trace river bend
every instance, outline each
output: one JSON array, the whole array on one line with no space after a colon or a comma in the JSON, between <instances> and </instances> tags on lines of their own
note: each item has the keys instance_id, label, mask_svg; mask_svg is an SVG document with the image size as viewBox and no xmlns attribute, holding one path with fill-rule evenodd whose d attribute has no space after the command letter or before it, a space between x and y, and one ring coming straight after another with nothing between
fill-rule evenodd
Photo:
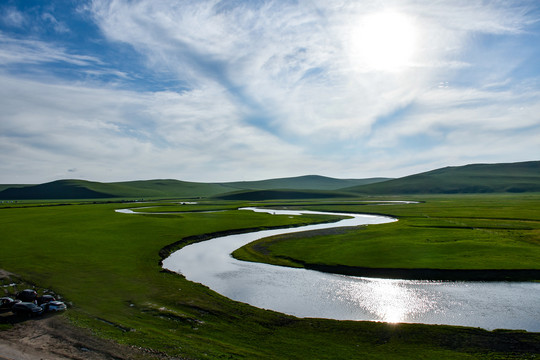
<instances>
[{"instance_id":1,"label":"river bend","mask_svg":"<svg viewBox=\"0 0 540 360\"><path fill-rule=\"evenodd\" d=\"M291 268L235 260L230 254L239 247L261 238L286 233L345 226L371 225L397 221L392 218L381 216L333 213L352 217L338 222L225 236L189 245L175 252L162 262L164 268L184 275L188 280L201 283L224 296L259 307L301 317L328 318L342 320L358 320L457 325L479 327L490 330L500 328L540 332L540 284L527 282L487 282L396 280L358 277L324 273L311 270ZM277 214L293 216L309 213L322 213L310 211L288 211L248 208L244 210L261 211Z\"/></svg>"}]
</instances>

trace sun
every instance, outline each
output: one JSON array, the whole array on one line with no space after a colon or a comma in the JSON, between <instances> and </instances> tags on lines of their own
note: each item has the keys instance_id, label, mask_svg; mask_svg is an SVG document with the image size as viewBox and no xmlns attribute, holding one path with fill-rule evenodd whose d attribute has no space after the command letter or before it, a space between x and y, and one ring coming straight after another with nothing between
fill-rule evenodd
<instances>
[{"instance_id":1,"label":"sun","mask_svg":"<svg viewBox=\"0 0 540 360\"><path fill-rule=\"evenodd\" d=\"M385 71L392 72L402 70L412 65L412 61L416 51L417 45L417 28L412 18L404 14L396 12L385 11L364 16L355 24L350 32L350 48L352 61L355 66L364 71Z\"/></svg>"}]
</instances>

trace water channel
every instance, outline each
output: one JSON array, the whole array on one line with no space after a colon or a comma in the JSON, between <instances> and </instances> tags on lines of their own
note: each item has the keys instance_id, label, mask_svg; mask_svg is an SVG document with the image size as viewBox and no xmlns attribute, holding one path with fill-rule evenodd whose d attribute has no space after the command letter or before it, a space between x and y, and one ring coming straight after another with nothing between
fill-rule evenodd
<instances>
[{"instance_id":1,"label":"water channel","mask_svg":"<svg viewBox=\"0 0 540 360\"><path fill-rule=\"evenodd\" d=\"M235 260L230 254L236 249L254 240L279 234L344 226L374 225L397 220L387 217L369 215L333 213L337 215L353 216L339 222L226 236L190 245L179 250L163 261L163 267L184 275L188 280L200 283L229 298L263 308L301 317L328 318L342 320L358 320L458 325L478 327L486 329L519 329L540 332L540 284L528 282L487 282L396 280L358 277L330 274L310 270L289 268ZM299 216L306 213L321 213L310 211L287 211L249 208L244 210L260 211L291 216Z\"/></svg>"}]
</instances>

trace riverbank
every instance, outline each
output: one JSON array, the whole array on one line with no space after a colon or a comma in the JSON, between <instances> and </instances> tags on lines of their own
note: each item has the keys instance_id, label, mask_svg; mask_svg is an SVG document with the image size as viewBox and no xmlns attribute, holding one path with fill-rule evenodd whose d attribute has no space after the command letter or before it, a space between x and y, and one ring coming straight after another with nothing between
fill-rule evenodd
<instances>
[{"instance_id":1,"label":"riverbank","mask_svg":"<svg viewBox=\"0 0 540 360\"><path fill-rule=\"evenodd\" d=\"M325 272L352 276L391 279L418 280L469 281L535 281L540 279L540 270L529 270L525 269L513 270L470 270L462 269L458 270L438 269L408 269L376 268L367 268L338 265L314 264L304 263L301 266L307 269ZM296 260L288 259L292 261Z\"/></svg>"},{"instance_id":2,"label":"riverbank","mask_svg":"<svg viewBox=\"0 0 540 360\"><path fill-rule=\"evenodd\" d=\"M438 197L419 197L420 202L415 204L384 206L385 215L399 218L398 222L368 227L337 229L276 236L256 241L234 252L234 256L242 260L262 262L276 265L300 267L321 271L348 275L399 279L491 281L540 281L540 213L536 210L540 204L540 195L517 196L474 196ZM311 210L380 214L383 207L375 205L332 204L309 206Z\"/></svg>"},{"instance_id":3,"label":"riverbank","mask_svg":"<svg viewBox=\"0 0 540 360\"><path fill-rule=\"evenodd\" d=\"M309 358L318 359L362 358L367 359L385 359L387 355L395 359L437 358L454 359L533 359L540 354L540 334L525 333L518 331L499 331L489 332L479 329L442 326L427 326L406 324L392 325L378 323L336 322L318 319L297 320L284 318L279 322L273 323L267 330L287 334L294 338L298 337L299 352L289 348L282 348L274 343L275 337L270 335L264 338L261 343L274 348L277 353L264 355L264 352L248 355L247 358L286 359L309 354ZM160 351L146 347L121 344L115 341L98 337L89 330L75 326L62 316L57 316L31 320L0 331L0 358L23 360L40 360L45 359L70 360L175 360L209 358L202 353L186 357L179 355L172 356ZM343 350L330 354L324 346L337 346L352 346L345 356ZM320 336L321 341L304 348L301 344L310 339L318 340ZM228 352L229 358L241 358ZM283 345L293 345L292 341L285 341ZM249 322L252 314L246 314ZM303 334L295 337L294 333ZM319 333L314 339L310 337ZM321 340L325 337L331 341Z\"/></svg>"},{"instance_id":4,"label":"riverbank","mask_svg":"<svg viewBox=\"0 0 540 360\"><path fill-rule=\"evenodd\" d=\"M289 256L271 254L268 248L274 241L284 241L288 238L292 238L335 235L349 231L349 229L339 228L318 231L264 239L254 242L234 251L231 255L238 260L267 263L274 265L301 268L329 273L351 276L390 279L417 280L467 281L509 281L516 282L540 280L540 269L441 269L419 268L374 268L357 266L311 263Z\"/></svg>"},{"instance_id":5,"label":"riverbank","mask_svg":"<svg viewBox=\"0 0 540 360\"><path fill-rule=\"evenodd\" d=\"M232 235L236 235L273 229L280 229L285 228L282 226L258 226L260 227L255 227L240 229L233 229L214 232L188 236L165 246L158 251L160 259L158 263L160 267L163 265L163 261L175 251L190 244L205 241L210 239ZM318 221L309 222L312 224L319 224L338 222L343 217L333 216L328 216ZM299 227L304 226L308 223L299 223L293 224L284 227L293 229Z\"/></svg>"},{"instance_id":6,"label":"riverbank","mask_svg":"<svg viewBox=\"0 0 540 360\"><path fill-rule=\"evenodd\" d=\"M191 245L176 252L163 261L163 267L181 274L191 281L200 283L229 298L261 308L268 309L295 316L325 318L340 320L358 320L477 326L488 330L500 328L540 331L540 326L532 320L537 314L537 300L540 295L539 284L522 282L516 283L503 282L415 281L400 279L389 281L374 277L337 276L314 271L301 271L287 267L269 266L255 262L248 263L231 258L229 254L235 250L258 239L277 239L296 237L303 239L308 235L321 236L321 231L326 234L345 233L362 225L375 228L393 222L392 218L357 214L340 222L308 226L294 229L287 228L254 232L247 234L218 237ZM291 211L270 210L264 209L274 215L291 215ZM299 210L296 214L315 214ZM515 297L520 298L520 305L515 304ZM490 312L498 313L497 317L490 316Z\"/></svg>"}]
</instances>

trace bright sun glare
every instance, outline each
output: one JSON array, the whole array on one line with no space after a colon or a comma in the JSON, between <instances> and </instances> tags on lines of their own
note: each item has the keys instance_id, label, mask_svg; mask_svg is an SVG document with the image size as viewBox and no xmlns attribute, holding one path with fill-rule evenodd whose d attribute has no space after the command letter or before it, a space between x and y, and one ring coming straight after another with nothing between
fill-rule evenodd
<instances>
[{"instance_id":1,"label":"bright sun glare","mask_svg":"<svg viewBox=\"0 0 540 360\"><path fill-rule=\"evenodd\" d=\"M395 12L381 12L363 16L351 32L351 53L353 64L362 70L373 70L393 72L401 70L410 65L416 50L417 42L417 29L412 19L406 15Z\"/></svg>"}]
</instances>

